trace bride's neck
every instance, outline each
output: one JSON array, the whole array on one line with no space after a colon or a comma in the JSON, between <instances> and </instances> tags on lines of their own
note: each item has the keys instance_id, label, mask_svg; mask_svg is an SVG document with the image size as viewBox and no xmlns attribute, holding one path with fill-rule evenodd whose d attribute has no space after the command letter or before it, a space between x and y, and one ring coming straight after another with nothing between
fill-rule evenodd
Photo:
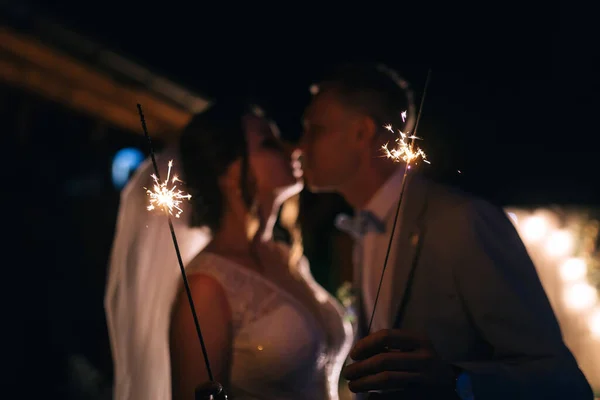
<instances>
[{"instance_id":1,"label":"bride's neck","mask_svg":"<svg viewBox=\"0 0 600 400\"><path fill-rule=\"evenodd\" d=\"M221 252L233 254L245 254L252 252L252 244L249 240L248 235L248 217L249 210L242 204L235 204L225 208L219 228L213 235L210 248ZM255 236L263 241L270 240L272 237L273 230L277 217L277 207L275 197L274 196L267 198L265 197L258 199L259 207L257 211L257 216L259 219L259 228Z\"/></svg>"},{"instance_id":2,"label":"bride's neck","mask_svg":"<svg viewBox=\"0 0 600 400\"><path fill-rule=\"evenodd\" d=\"M213 233L213 237L208 247L213 251L231 254L245 254L251 252L251 247L247 235L245 218L241 218L230 211L227 208L224 212L219 228Z\"/></svg>"}]
</instances>

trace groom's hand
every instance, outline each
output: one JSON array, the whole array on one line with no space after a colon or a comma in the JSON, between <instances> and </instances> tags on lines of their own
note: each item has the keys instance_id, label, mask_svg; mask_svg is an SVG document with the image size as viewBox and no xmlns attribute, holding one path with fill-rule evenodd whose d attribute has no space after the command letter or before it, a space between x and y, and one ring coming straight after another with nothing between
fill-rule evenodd
<instances>
[{"instance_id":1,"label":"groom's hand","mask_svg":"<svg viewBox=\"0 0 600 400\"><path fill-rule=\"evenodd\" d=\"M355 393L379 390L384 391L394 391L417 386L446 388L450 391L454 391L455 383L455 374L453 368L438 357L430 341L426 338L402 329L390 329L376 332L358 341L350 352L350 356L355 362L345 367L343 374L348 381L350 390Z\"/></svg>"}]
</instances>

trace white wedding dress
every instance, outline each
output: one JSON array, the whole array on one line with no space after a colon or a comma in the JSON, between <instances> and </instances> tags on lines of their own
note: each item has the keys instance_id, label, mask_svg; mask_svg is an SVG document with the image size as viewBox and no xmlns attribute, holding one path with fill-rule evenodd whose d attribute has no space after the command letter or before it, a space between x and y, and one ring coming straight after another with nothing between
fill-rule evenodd
<instances>
[{"instance_id":1,"label":"white wedding dress","mask_svg":"<svg viewBox=\"0 0 600 400\"><path fill-rule=\"evenodd\" d=\"M313 315L305 305L280 285L274 283L260 274L223 257L209 253L201 253L186 270L189 275L200 273L210 275L220 282L225 291L232 311L233 323L233 353L228 394L234 399L248 400L303 399L338 399L338 388L340 373L352 343L352 327L345 317L341 304L312 279L306 258L302 258L296 271L296 283L305 286L314 297L319 315Z\"/></svg>"},{"instance_id":2,"label":"white wedding dress","mask_svg":"<svg viewBox=\"0 0 600 400\"><path fill-rule=\"evenodd\" d=\"M235 400L256 399L270 400L275 399L338 399L338 376L352 344L352 326L344 319L342 305L312 279L306 259L302 259L296 270L296 284L305 287L316 305L311 313L297 299L281 287L258 274L226 259L201 251L210 240L210 235L206 230L189 228L185 218L190 212L185 202L183 218L172 218L187 274L206 273L218 279L226 290L234 318L233 362L230 385L227 389ZM106 314L114 365L114 400L171 400L171 375L169 345L170 314L176 295L183 283L166 217L146 211L147 197L143 188L152 186L152 162L146 160L123 190L111 256L105 299ZM178 158L176 149L169 149L156 157L162 177L166 176L168 160Z\"/></svg>"}]
</instances>

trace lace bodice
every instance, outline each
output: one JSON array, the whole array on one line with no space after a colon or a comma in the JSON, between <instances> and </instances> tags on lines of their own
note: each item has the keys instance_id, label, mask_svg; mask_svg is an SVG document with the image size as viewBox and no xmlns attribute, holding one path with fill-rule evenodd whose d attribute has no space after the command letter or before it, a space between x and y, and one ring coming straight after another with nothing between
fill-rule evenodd
<instances>
[{"instance_id":1,"label":"lace bodice","mask_svg":"<svg viewBox=\"0 0 600 400\"><path fill-rule=\"evenodd\" d=\"M233 339L233 350L229 393L236 399L337 399L338 381L340 371L351 344L352 335L350 326L344 321L341 305L311 278L305 258L299 267L299 283L307 286L318 301L318 315L314 315L297 299L281 287L257 273L218 255L203 252L187 268L188 275L200 273L210 275L219 281L226 292L232 313Z\"/></svg>"}]
</instances>

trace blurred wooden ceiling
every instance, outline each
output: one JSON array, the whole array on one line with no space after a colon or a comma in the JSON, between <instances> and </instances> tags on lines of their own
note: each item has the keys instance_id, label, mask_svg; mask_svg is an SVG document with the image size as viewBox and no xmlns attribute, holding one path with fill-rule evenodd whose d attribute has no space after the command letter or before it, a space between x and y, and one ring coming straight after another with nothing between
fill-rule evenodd
<instances>
[{"instance_id":1,"label":"blurred wooden ceiling","mask_svg":"<svg viewBox=\"0 0 600 400\"><path fill-rule=\"evenodd\" d=\"M126 59L107 50L101 52L95 51L96 59L100 58L102 62L92 63L58 47L49 45L41 33L25 33L7 26L0 25L0 80L32 92L76 110L109 123L120 129L143 134L137 108L138 103L142 105L149 131L155 138L168 140L178 133L187 123L194 113L202 111L208 104L208 100L192 94ZM79 45L87 43L80 40Z\"/></svg>"}]
</instances>

